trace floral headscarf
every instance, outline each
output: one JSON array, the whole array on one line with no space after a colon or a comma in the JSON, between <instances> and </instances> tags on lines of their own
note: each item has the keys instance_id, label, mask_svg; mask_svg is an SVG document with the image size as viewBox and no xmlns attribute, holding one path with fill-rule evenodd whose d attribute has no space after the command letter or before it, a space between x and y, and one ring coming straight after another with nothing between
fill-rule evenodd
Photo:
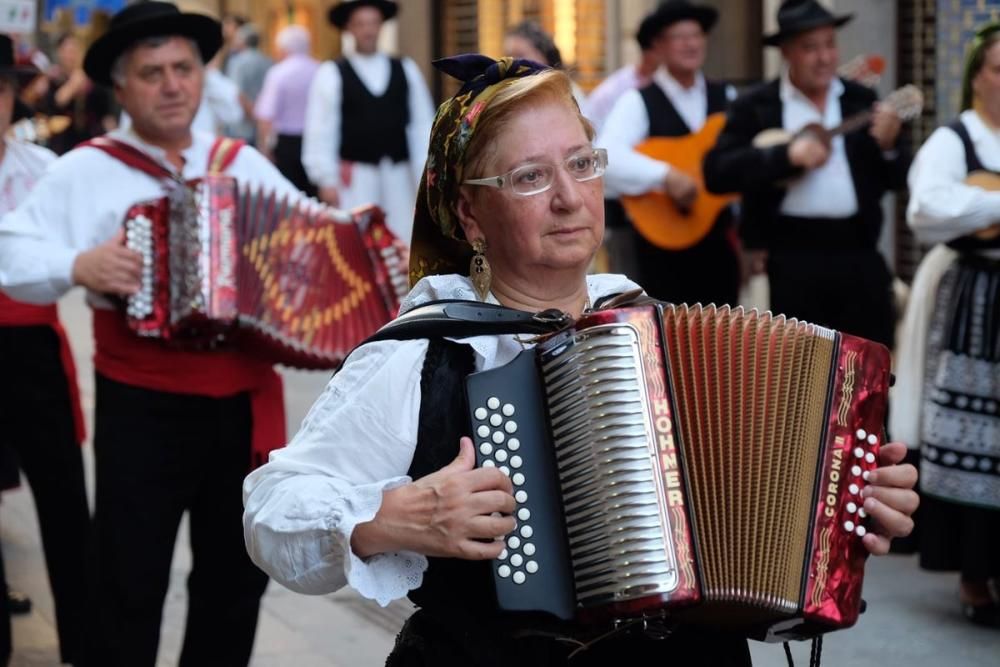
<instances>
[{"instance_id":1,"label":"floral headscarf","mask_svg":"<svg viewBox=\"0 0 1000 667\"><path fill-rule=\"evenodd\" d=\"M549 68L532 61L508 58L497 60L477 54L465 54L432 62L438 69L464 82L458 93L439 107L431 131L428 157L418 190L410 255L410 285L427 275L467 272L473 250L464 239L455 209L459 188L464 179L463 172L465 154L482 112L500 91L518 78L536 74Z\"/></svg>"},{"instance_id":2,"label":"floral headscarf","mask_svg":"<svg viewBox=\"0 0 1000 667\"><path fill-rule=\"evenodd\" d=\"M972 69L977 60L981 61L983 57L983 51L993 42L989 39L1000 31L1000 22L991 22L978 29L966 57L963 75L961 110L965 111L973 107L973 98L972 81L976 73Z\"/></svg>"}]
</instances>

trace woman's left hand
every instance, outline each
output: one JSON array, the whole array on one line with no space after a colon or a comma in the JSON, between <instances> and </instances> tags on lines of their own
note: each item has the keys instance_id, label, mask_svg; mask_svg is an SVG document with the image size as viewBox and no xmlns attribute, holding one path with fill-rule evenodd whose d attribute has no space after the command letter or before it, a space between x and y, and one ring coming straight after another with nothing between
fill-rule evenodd
<instances>
[{"instance_id":1,"label":"woman's left hand","mask_svg":"<svg viewBox=\"0 0 1000 667\"><path fill-rule=\"evenodd\" d=\"M872 529L862 540L869 553L880 555L888 554L891 538L909 536L914 526L912 516L919 504L919 498L914 489L917 479L917 469L911 464L898 464L904 459L907 449L905 443L893 442L881 447L879 455L880 467L870 473L868 486L861 491L865 499L863 507L872 520Z\"/></svg>"}]
</instances>

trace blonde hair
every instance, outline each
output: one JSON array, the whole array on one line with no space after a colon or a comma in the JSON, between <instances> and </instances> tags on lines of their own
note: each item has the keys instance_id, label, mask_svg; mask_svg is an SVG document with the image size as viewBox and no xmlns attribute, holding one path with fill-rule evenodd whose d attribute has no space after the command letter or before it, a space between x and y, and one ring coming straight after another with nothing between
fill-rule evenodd
<instances>
[{"instance_id":1,"label":"blonde hair","mask_svg":"<svg viewBox=\"0 0 1000 667\"><path fill-rule=\"evenodd\" d=\"M473 135L466 150L462 173L464 178L480 177L479 170L493 158L496 153L498 137L516 114L527 107L547 102L561 103L575 113L589 141L593 141L596 134L594 127L581 112L572 93L571 81L563 71L551 69L534 75L509 80L510 84L496 94L489 103L478 120L476 131Z\"/></svg>"}]
</instances>

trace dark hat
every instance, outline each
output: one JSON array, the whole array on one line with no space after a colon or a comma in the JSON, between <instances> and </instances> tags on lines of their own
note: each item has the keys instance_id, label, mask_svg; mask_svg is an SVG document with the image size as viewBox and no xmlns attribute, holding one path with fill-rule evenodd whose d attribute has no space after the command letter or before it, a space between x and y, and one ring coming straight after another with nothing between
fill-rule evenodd
<instances>
[{"instance_id":1,"label":"dark hat","mask_svg":"<svg viewBox=\"0 0 1000 667\"><path fill-rule=\"evenodd\" d=\"M764 36L763 41L764 45L778 46L783 42L794 36L813 29L827 26L840 27L853 19L853 14L835 15L830 12L816 0L784 0L777 13L778 32Z\"/></svg>"},{"instance_id":2,"label":"dark hat","mask_svg":"<svg viewBox=\"0 0 1000 667\"><path fill-rule=\"evenodd\" d=\"M146 1L127 6L112 17L108 31L93 43L87 51L84 61L84 71L94 82L112 86L111 70L117 58L131 46L142 39L159 36L178 36L189 37L197 43L203 62L208 62L221 47L223 39L219 22L205 15L193 13L183 13L173 4L168 2Z\"/></svg>"},{"instance_id":3,"label":"dark hat","mask_svg":"<svg viewBox=\"0 0 1000 667\"><path fill-rule=\"evenodd\" d=\"M30 82L41 73L38 69L31 65L20 64L16 61L13 41L8 35L0 34L0 76L13 77L16 81L19 89ZM33 115L33 110L20 100L15 91L15 99L11 123Z\"/></svg>"},{"instance_id":4,"label":"dark hat","mask_svg":"<svg viewBox=\"0 0 1000 667\"><path fill-rule=\"evenodd\" d=\"M387 21L395 17L398 11L398 6L396 2L388 0L348 0L340 3L330 9L328 17L331 24L340 29L343 29L356 9L367 6L376 8L382 13L383 20Z\"/></svg>"},{"instance_id":5,"label":"dark hat","mask_svg":"<svg viewBox=\"0 0 1000 667\"><path fill-rule=\"evenodd\" d=\"M709 32L718 20L718 12L714 7L695 5L685 0L665 0L654 11L646 16L640 24L636 38L643 50L650 48L657 35L665 28L675 23L686 20L693 20L699 23L705 32Z\"/></svg>"}]
</instances>

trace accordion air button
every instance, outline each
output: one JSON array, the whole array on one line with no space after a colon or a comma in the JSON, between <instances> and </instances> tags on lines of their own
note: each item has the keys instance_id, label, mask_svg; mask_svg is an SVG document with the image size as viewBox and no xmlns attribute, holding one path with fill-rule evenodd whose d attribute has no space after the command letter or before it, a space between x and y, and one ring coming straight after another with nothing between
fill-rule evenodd
<instances>
[{"instance_id":1,"label":"accordion air button","mask_svg":"<svg viewBox=\"0 0 1000 667\"><path fill-rule=\"evenodd\" d=\"M876 459L876 458L874 454L875 453L869 452L865 455L865 461L869 463L874 463Z\"/></svg>"},{"instance_id":2,"label":"accordion air button","mask_svg":"<svg viewBox=\"0 0 1000 667\"><path fill-rule=\"evenodd\" d=\"M506 461L508 457L506 450L502 449L498 449L495 454L495 458L498 462L502 463Z\"/></svg>"},{"instance_id":3,"label":"accordion air button","mask_svg":"<svg viewBox=\"0 0 1000 667\"><path fill-rule=\"evenodd\" d=\"M849 492L853 495L857 495L859 492L859 487L855 484L850 484L848 488Z\"/></svg>"},{"instance_id":4,"label":"accordion air button","mask_svg":"<svg viewBox=\"0 0 1000 667\"><path fill-rule=\"evenodd\" d=\"M530 543L525 543L522 550L525 555L530 557L534 555L536 550L534 544L529 542Z\"/></svg>"},{"instance_id":5,"label":"accordion air button","mask_svg":"<svg viewBox=\"0 0 1000 667\"><path fill-rule=\"evenodd\" d=\"M527 502L528 496L527 492L523 490L520 490L515 493L515 499L518 503L522 504Z\"/></svg>"},{"instance_id":6,"label":"accordion air button","mask_svg":"<svg viewBox=\"0 0 1000 667\"><path fill-rule=\"evenodd\" d=\"M867 440L868 443L873 446L878 444L878 439L876 435L874 434L869 434Z\"/></svg>"},{"instance_id":7,"label":"accordion air button","mask_svg":"<svg viewBox=\"0 0 1000 667\"><path fill-rule=\"evenodd\" d=\"M478 426L477 432L478 436L484 438L489 436L490 432L489 426L484 425Z\"/></svg>"},{"instance_id":8,"label":"accordion air button","mask_svg":"<svg viewBox=\"0 0 1000 667\"><path fill-rule=\"evenodd\" d=\"M866 533L867 532L865 526L861 525L858 525L855 530L855 532L859 537L863 537Z\"/></svg>"},{"instance_id":9,"label":"accordion air button","mask_svg":"<svg viewBox=\"0 0 1000 667\"><path fill-rule=\"evenodd\" d=\"M520 533L523 538L528 539L533 536L533 528L529 525L521 526Z\"/></svg>"},{"instance_id":10,"label":"accordion air button","mask_svg":"<svg viewBox=\"0 0 1000 667\"><path fill-rule=\"evenodd\" d=\"M494 443L499 444L503 443L506 436L502 431L495 431L492 435L492 439Z\"/></svg>"},{"instance_id":11,"label":"accordion air button","mask_svg":"<svg viewBox=\"0 0 1000 667\"><path fill-rule=\"evenodd\" d=\"M855 528L855 523L849 520L844 522L843 526L846 532L853 532Z\"/></svg>"},{"instance_id":12,"label":"accordion air button","mask_svg":"<svg viewBox=\"0 0 1000 667\"><path fill-rule=\"evenodd\" d=\"M515 412L515 407L511 404L508 403L503 405L502 410L502 414L508 417L512 416Z\"/></svg>"},{"instance_id":13,"label":"accordion air button","mask_svg":"<svg viewBox=\"0 0 1000 667\"><path fill-rule=\"evenodd\" d=\"M509 577L511 573L511 569L508 565L504 564L498 567L497 572L501 578L505 578Z\"/></svg>"},{"instance_id":14,"label":"accordion air button","mask_svg":"<svg viewBox=\"0 0 1000 667\"><path fill-rule=\"evenodd\" d=\"M493 448L491 444L487 442L480 443L480 451L484 456L488 456L493 453Z\"/></svg>"},{"instance_id":15,"label":"accordion air button","mask_svg":"<svg viewBox=\"0 0 1000 667\"><path fill-rule=\"evenodd\" d=\"M515 584L523 584L526 578L525 572L521 571L515 571L512 578Z\"/></svg>"},{"instance_id":16,"label":"accordion air button","mask_svg":"<svg viewBox=\"0 0 1000 667\"><path fill-rule=\"evenodd\" d=\"M527 563L525 567L526 571L530 574L535 574L538 570L538 563L532 560Z\"/></svg>"},{"instance_id":17,"label":"accordion air button","mask_svg":"<svg viewBox=\"0 0 1000 667\"><path fill-rule=\"evenodd\" d=\"M514 468L520 468L522 464L522 460L520 456L515 455L511 457L510 461L510 465Z\"/></svg>"},{"instance_id":18,"label":"accordion air button","mask_svg":"<svg viewBox=\"0 0 1000 667\"><path fill-rule=\"evenodd\" d=\"M490 418L490 424L495 427L500 426L503 422L503 417L499 414L493 414Z\"/></svg>"},{"instance_id":19,"label":"accordion air button","mask_svg":"<svg viewBox=\"0 0 1000 667\"><path fill-rule=\"evenodd\" d=\"M512 536L508 538L507 544L510 549L516 549L520 546L521 542L520 538L517 536Z\"/></svg>"},{"instance_id":20,"label":"accordion air button","mask_svg":"<svg viewBox=\"0 0 1000 667\"><path fill-rule=\"evenodd\" d=\"M858 429L856 433L856 436L858 440L864 440L867 436L868 435L866 431L862 429Z\"/></svg>"},{"instance_id":21,"label":"accordion air button","mask_svg":"<svg viewBox=\"0 0 1000 667\"><path fill-rule=\"evenodd\" d=\"M515 438L510 438L507 443L507 448L512 451L516 451L520 446L519 439Z\"/></svg>"},{"instance_id":22,"label":"accordion air button","mask_svg":"<svg viewBox=\"0 0 1000 667\"><path fill-rule=\"evenodd\" d=\"M476 419L481 421L485 420L488 416L488 412L485 408L481 407L476 409L474 415Z\"/></svg>"},{"instance_id":23,"label":"accordion air button","mask_svg":"<svg viewBox=\"0 0 1000 667\"><path fill-rule=\"evenodd\" d=\"M861 458L863 457L865 453L863 449L861 447L857 447L854 451L854 454L856 458Z\"/></svg>"},{"instance_id":24,"label":"accordion air button","mask_svg":"<svg viewBox=\"0 0 1000 667\"><path fill-rule=\"evenodd\" d=\"M487 407L492 410L497 410L500 406L500 402L498 398L494 397L490 397L487 401Z\"/></svg>"},{"instance_id":25,"label":"accordion air button","mask_svg":"<svg viewBox=\"0 0 1000 667\"><path fill-rule=\"evenodd\" d=\"M513 483L518 486L523 485L525 480L523 473L515 473L512 478Z\"/></svg>"},{"instance_id":26,"label":"accordion air button","mask_svg":"<svg viewBox=\"0 0 1000 667\"><path fill-rule=\"evenodd\" d=\"M508 434L514 434L517 430L517 423L514 421L509 421L504 424L504 428Z\"/></svg>"},{"instance_id":27,"label":"accordion air button","mask_svg":"<svg viewBox=\"0 0 1000 667\"><path fill-rule=\"evenodd\" d=\"M511 471L509 467L505 466L502 466L498 469L505 475L509 477L511 473Z\"/></svg>"},{"instance_id":28,"label":"accordion air button","mask_svg":"<svg viewBox=\"0 0 1000 667\"><path fill-rule=\"evenodd\" d=\"M513 554L510 558L510 562L512 566L516 567L520 567L523 563L523 557L519 554Z\"/></svg>"},{"instance_id":29,"label":"accordion air button","mask_svg":"<svg viewBox=\"0 0 1000 667\"><path fill-rule=\"evenodd\" d=\"M854 465L851 470L854 476L858 476L862 474L862 470L860 466L856 465Z\"/></svg>"},{"instance_id":30,"label":"accordion air button","mask_svg":"<svg viewBox=\"0 0 1000 667\"><path fill-rule=\"evenodd\" d=\"M849 502L846 507L848 512L853 514L853 513L857 512L858 508L858 506L853 502Z\"/></svg>"},{"instance_id":31,"label":"accordion air button","mask_svg":"<svg viewBox=\"0 0 1000 667\"><path fill-rule=\"evenodd\" d=\"M517 515L520 520L525 521L529 520L531 515L529 508L522 508L518 510Z\"/></svg>"}]
</instances>

